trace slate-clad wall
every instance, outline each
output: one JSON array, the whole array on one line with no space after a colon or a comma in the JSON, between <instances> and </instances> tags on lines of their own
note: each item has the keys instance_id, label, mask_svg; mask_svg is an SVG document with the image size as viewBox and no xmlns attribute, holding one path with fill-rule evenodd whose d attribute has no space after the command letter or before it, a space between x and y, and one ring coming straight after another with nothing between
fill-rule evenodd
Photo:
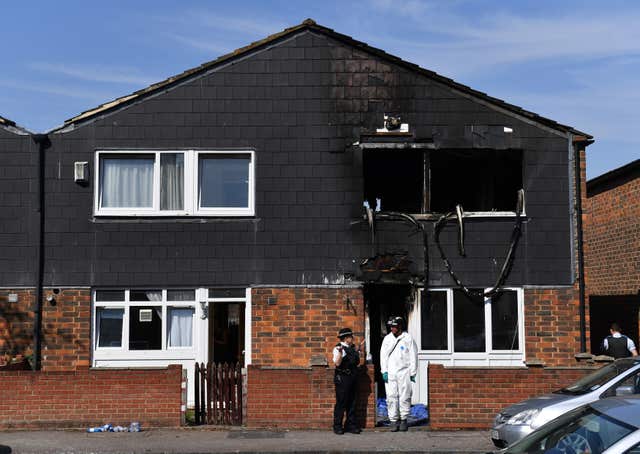
<instances>
[{"instance_id":1,"label":"slate-clad wall","mask_svg":"<svg viewBox=\"0 0 640 454\"><path fill-rule=\"evenodd\" d=\"M194 286L276 284L340 284L345 273L356 273L359 260L372 254L366 227L349 225L352 219L362 215L362 169L360 152L344 148L358 139L360 131L381 126L383 112L399 112L420 137L433 137L439 148L472 146L468 125L507 125L514 129L511 145L524 149L524 180L527 193L527 221L509 284L569 285L571 281L568 139L518 120L455 93L443 85L326 37L307 30L274 46L71 131L53 134L47 169L46 285L135 286ZM84 187L73 183L73 161L89 161L93 176L94 150L108 147L135 148L188 148L251 147L256 149L256 216L252 218L109 219L92 217L94 183ZM467 222L467 260L455 258L455 228L447 229L442 236L463 279L470 285L492 285L507 249L513 223L510 218ZM417 236L407 238L407 228L385 225L380 234L380 251L412 248L411 256L418 265L422 262L422 249ZM432 244L432 285L452 285Z\"/></svg>"},{"instance_id":2,"label":"slate-clad wall","mask_svg":"<svg viewBox=\"0 0 640 454\"><path fill-rule=\"evenodd\" d=\"M0 287L11 286L35 286L36 267L37 218L37 185L35 169L37 157L37 150L29 135L0 126Z\"/></svg>"}]
</instances>

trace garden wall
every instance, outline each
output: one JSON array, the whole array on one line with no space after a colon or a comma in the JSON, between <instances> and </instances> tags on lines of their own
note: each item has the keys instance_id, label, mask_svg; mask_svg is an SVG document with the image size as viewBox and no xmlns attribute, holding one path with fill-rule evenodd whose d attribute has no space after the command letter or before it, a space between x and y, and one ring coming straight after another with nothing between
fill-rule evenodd
<instances>
[{"instance_id":1,"label":"garden wall","mask_svg":"<svg viewBox=\"0 0 640 454\"><path fill-rule=\"evenodd\" d=\"M544 368L540 367L524 368L484 368L458 367L446 368L441 365L430 364L429 369L429 405L430 427L434 429L488 429L499 411L507 406L537 395L544 394L563 387L593 371L593 368Z\"/></svg>"},{"instance_id":2,"label":"garden wall","mask_svg":"<svg viewBox=\"0 0 640 454\"><path fill-rule=\"evenodd\" d=\"M168 427L181 425L183 414L182 366L173 365L166 368L152 369L91 369L49 372L15 371L0 372L0 429L12 429L35 428L39 429L62 428L84 428L110 423L114 425L128 425L133 421L139 421L145 427Z\"/></svg>"},{"instance_id":3,"label":"garden wall","mask_svg":"<svg viewBox=\"0 0 640 454\"><path fill-rule=\"evenodd\" d=\"M293 369L278 369L249 366L247 378L247 427L265 427L331 429L333 420L333 409L335 401L334 369L323 366ZM374 428L375 409L373 367L361 368L358 400L357 415L360 427Z\"/></svg>"}]
</instances>

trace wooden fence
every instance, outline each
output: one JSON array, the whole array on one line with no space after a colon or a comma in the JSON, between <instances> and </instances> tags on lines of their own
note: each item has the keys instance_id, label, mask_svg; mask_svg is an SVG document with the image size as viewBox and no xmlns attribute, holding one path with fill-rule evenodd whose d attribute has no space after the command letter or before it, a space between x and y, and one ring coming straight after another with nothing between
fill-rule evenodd
<instances>
[{"instance_id":1,"label":"wooden fence","mask_svg":"<svg viewBox=\"0 0 640 454\"><path fill-rule=\"evenodd\" d=\"M218 364L210 363L195 363L195 424L241 425L243 409L243 386L242 367L240 363L231 364L225 363Z\"/></svg>"}]
</instances>

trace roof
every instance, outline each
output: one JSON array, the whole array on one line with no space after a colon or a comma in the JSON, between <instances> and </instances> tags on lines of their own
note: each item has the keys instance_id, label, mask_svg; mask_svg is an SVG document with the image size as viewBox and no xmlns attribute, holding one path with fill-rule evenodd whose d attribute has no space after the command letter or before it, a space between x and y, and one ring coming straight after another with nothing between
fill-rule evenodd
<instances>
[{"instance_id":1,"label":"roof","mask_svg":"<svg viewBox=\"0 0 640 454\"><path fill-rule=\"evenodd\" d=\"M16 126L15 122L12 121L1 116L0 117L0 124L6 126Z\"/></svg>"},{"instance_id":2,"label":"roof","mask_svg":"<svg viewBox=\"0 0 640 454\"><path fill-rule=\"evenodd\" d=\"M332 29L320 25L311 19L307 19L301 23L235 50L214 60L188 70L125 96L97 106L65 121L64 125L54 130L59 130L68 126L123 107L158 91L172 87L189 78L206 72L222 64L280 41L304 30L308 30L325 35L405 68L419 73L458 91L550 128L555 130L582 136L589 139L593 136L568 126L488 95L412 63L408 62L346 35L336 32Z\"/></svg>"},{"instance_id":3,"label":"roof","mask_svg":"<svg viewBox=\"0 0 640 454\"><path fill-rule=\"evenodd\" d=\"M619 186L639 177L640 179L640 158L625 165L612 170L592 179L587 181L587 195L590 197Z\"/></svg>"},{"instance_id":4,"label":"roof","mask_svg":"<svg viewBox=\"0 0 640 454\"><path fill-rule=\"evenodd\" d=\"M31 133L24 128L18 125L13 121L1 116L0 117L0 126L8 130L13 133L20 135L26 135Z\"/></svg>"}]
</instances>

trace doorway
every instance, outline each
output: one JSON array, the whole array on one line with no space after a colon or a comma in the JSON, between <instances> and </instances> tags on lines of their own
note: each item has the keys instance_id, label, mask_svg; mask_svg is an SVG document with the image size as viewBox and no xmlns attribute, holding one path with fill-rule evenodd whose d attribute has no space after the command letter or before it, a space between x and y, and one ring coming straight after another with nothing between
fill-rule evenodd
<instances>
[{"instance_id":1,"label":"doorway","mask_svg":"<svg viewBox=\"0 0 640 454\"><path fill-rule=\"evenodd\" d=\"M605 337L610 334L609 330L611 323L616 322L620 325L623 334L629 337L638 347L639 327L640 299L640 295L612 295L608 296L589 296L590 317L591 354L602 354L602 343Z\"/></svg>"},{"instance_id":2,"label":"doorway","mask_svg":"<svg viewBox=\"0 0 640 454\"><path fill-rule=\"evenodd\" d=\"M370 334L370 345L368 349L371 354L374 366L375 381L379 398L386 397L385 389L380 368L380 350L384 336L389 332L386 323L391 316L402 316L406 323L413 301L414 301L412 287L405 284L367 284L364 288L364 293L365 303L369 312Z\"/></svg>"},{"instance_id":3,"label":"doorway","mask_svg":"<svg viewBox=\"0 0 640 454\"><path fill-rule=\"evenodd\" d=\"M220 302L216 301L209 304L209 362L218 364L225 363L232 364L239 363L244 368L245 340L245 302Z\"/></svg>"}]
</instances>

